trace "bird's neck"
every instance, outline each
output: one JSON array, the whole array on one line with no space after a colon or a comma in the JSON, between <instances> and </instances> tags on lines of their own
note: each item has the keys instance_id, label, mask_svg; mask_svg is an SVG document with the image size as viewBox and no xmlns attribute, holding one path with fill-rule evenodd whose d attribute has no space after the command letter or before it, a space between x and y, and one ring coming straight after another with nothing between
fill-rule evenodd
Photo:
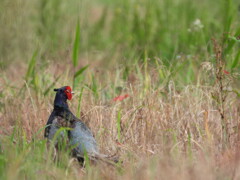
<instances>
[{"instance_id":1,"label":"bird's neck","mask_svg":"<svg viewBox=\"0 0 240 180\"><path fill-rule=\"evenodd\" d=\"M60 116L69 121L71 121L75 119L75 117L70 110L68 105L67 103L67 99L61 96L62 95L57 93L54 101L54 110L53 110L55 115L58 116Z\"/></svg>"},{"instance_id":2,"label":"bird's neck","mask_svg":"<svg viewBox=\"0 0 240 180\"><path fill-rule=\"evenodd\" d=\"M54 110L69 110L69 107L67 103L67 99L61 96L61 94L56 94L56 96L54 102Z\"/></svg>"}]
</instances>

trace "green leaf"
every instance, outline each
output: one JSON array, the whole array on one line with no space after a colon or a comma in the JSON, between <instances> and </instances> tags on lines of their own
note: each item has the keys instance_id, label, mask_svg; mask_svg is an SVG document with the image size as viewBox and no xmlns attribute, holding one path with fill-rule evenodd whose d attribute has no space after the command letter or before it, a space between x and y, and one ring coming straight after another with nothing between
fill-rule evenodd
<instances>
[{"instance_id":1,"label":"green leaf","mask_svg":"<svg viewBox=\"0 0 240 180\"><path fill-rule=\"evenodd\" d=\"M121 114L121 110L119 110L117 116L117 127L118 137L118 141L121 142L121 116L122 118Z\"/></svg>"},{"instance_id":2,"label":"green leaf","mask_svg":"<svg viewBox=\"0 0 240 180\"><path fill-rule=\"evenodd\" d=\"M231 66L231 69L234 69L237 65L239 63L240 55L240 51L239 51L234 59L234 60Z\"/></svg>"},{"instance_id":3,"label":"green leaf","mask_svg":"<svg viewBox=\"0 0 240 180\"><path fill-rule=\"evenodd\" d=\"M84 87L82 87L80 93L78 103L77 113L77 117L81 118L81 103L83 91Z\"/></svg>"},{"instance_id":4,"label":"green leaf","mask_svg":"<svg viewBox=\"0 0 240 180\"><path fill-rule=\"evenodd\" d=\"M236 42L240 42L240 39L239 41L236 37L232 36L229 36L229 40L230 39Z\"/></svg>"},{"instance_id":5,"label":"green leaf","mask_svg":"<svg viewBox=\"0 0 240 180\"><path fill-rule=\"evenodd\" d=\"M78 70L74 75L74 79L83 73L89 66L90 65L87 65L83 67Z\"/></svg>"},{"instance_id":6,"label":"green leaf","mask_svg":"<svg viewBox=\"0 0 240 180\"><path fill-rule=\"evenodd\" d=\"M240 97L240 92L237 91L239 90L233 89L233 92L236 93L237 96Z\"/></svg>"},{"instance_id":7,"label":"green leaf","mask_svg":"<svg viewBox=\"0 0 240 180\"><path fill-rule=\"evenodd\" d=\"M28 64L28 68L25 78L26 81L30 80L29 79L29 77L33 75L34 69L36 62L36 57L38 53L38 50L35 50L33 54L31 59Z\"/></svg>"},{"instance_id":8,"label":"green leaf","mask_svg":"<svg viewBox=\"0 0 240 180\"><path fill-rule=\"evenodd\" d=\"M53 81L51 85L44 91L44 96L46 96L56 83L59 79L61 75L60 75L54 80L56 81Z\"/></svg>"},{"instance_id":9,"label":"green leaf","mask_svg":"<svg viewBox=\"0 0 240 180\"><path fill-rule=\"evenodd\" d=\"M75 38L72 57L74 67L76 67L78 63L78 55L79 51L80 39L80 29L79 18L76 26Z\"/></svg>"}]
</instances>

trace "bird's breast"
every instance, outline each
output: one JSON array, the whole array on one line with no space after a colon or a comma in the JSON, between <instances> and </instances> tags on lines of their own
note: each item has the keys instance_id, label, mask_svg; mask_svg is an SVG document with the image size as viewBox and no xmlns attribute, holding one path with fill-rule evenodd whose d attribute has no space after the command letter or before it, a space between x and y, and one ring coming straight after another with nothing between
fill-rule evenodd
<instances>
[{"instance_id":1,"label":"bird's breast","mask_svg":"<svg viewBox=\"0 0 240 180\"><path fill-rule=\"evenodd\" d=\"M70 122L59 116L57 116L54 120L56 125L59 127L73 128L72 127L72 126Z\"/></svg>"}]
</instances>

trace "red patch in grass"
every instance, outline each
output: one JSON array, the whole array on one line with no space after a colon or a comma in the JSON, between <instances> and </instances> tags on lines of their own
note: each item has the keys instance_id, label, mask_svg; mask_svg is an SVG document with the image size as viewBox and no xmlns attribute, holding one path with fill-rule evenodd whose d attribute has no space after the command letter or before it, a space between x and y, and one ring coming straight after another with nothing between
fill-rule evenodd
<instances>
[{"instance_id":1,"label":"red patch in grass","mask_svg":"<svg viewBox=\"0 0 240 180\"><path fill-rule=\"evenodd\" d=\"M223 72L224 74L229 75L231 73L225 70L223 70Z\"/></svg>"},{"instance_id":2,"label":"red patch in grass","mask_svg":"<svg viewBox=\"0 0 240 180\"><path fill-rule=\"evenodd\" d=\"M123 95L121 95L114 98L113 101L121 101L129 97L129 95L127 94Z\"/></svg>"},{"instance_id":3,"label":"red patch in grass","mask_svg":"<svg viewBox=\"0 0 240 180\"><path fill-rule=\"evenodd\" d=\"M123 144L117 141L116 140L116 144L119 146L122 146Z\"/></svg>"}]
</instances>

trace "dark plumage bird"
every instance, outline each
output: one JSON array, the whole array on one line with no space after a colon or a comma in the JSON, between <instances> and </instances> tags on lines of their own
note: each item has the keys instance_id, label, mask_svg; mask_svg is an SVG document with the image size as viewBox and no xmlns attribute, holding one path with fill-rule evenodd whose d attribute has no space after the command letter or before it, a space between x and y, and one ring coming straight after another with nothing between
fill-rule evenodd
<instances>
[{"instance_id":1,"label":"dark plumage bird","mask_svg":"<svg viewBox=\"0 0 240 180\"><path fill-rule=\"evenodd\" d=\"M99 152L96 141L93 135L88 127L70 111L67 101L72 99L72 91L70 87L69 86L65 86L59 89L55 89L53 90L57 92L55 97L54 104L54 108L48 120L44 135L48 140L53 140L54 137L58 129L62 127L68 127L72 129L68 131L69 143L74 146L75 146L74 150L74 154L78 156L78 157L82 157L84 156L84 152L87 152L89 156L95 156L99 154ZM60 132L60 137L62 134L64 132Z\"/></svg>"},{"instance_id":2,"label":"dark plumage bird","mask_svg":"<svg viewBox=\"0 0 240 180\"><path fill-rule=\"evenodd\" d=\"M56 94L54 102L54 108L47 122L47 126L45 130L44 136L50 141L53 140L54 136L55 136L57 131L62 127L66 127L70 129L69 131L68 129L68 137L70 145L74 147L73 151L73 155L82 160L84 156L85 151L92 160L100 159L109 158L105 155L99 153L98 147L95 138L94 138L92 133L88 127L70 111L67 101L72 99L72 95L73 93L70 86L65 86L63 87L58 89L54 89L55 92L56 90ZM62 136L65 134L62 132L60 132L60 136ZM116 158L113 158L112 161L117 161ZM57 143L59 142L55 142L55 146Z\"/></svg>"}]
</instances>

